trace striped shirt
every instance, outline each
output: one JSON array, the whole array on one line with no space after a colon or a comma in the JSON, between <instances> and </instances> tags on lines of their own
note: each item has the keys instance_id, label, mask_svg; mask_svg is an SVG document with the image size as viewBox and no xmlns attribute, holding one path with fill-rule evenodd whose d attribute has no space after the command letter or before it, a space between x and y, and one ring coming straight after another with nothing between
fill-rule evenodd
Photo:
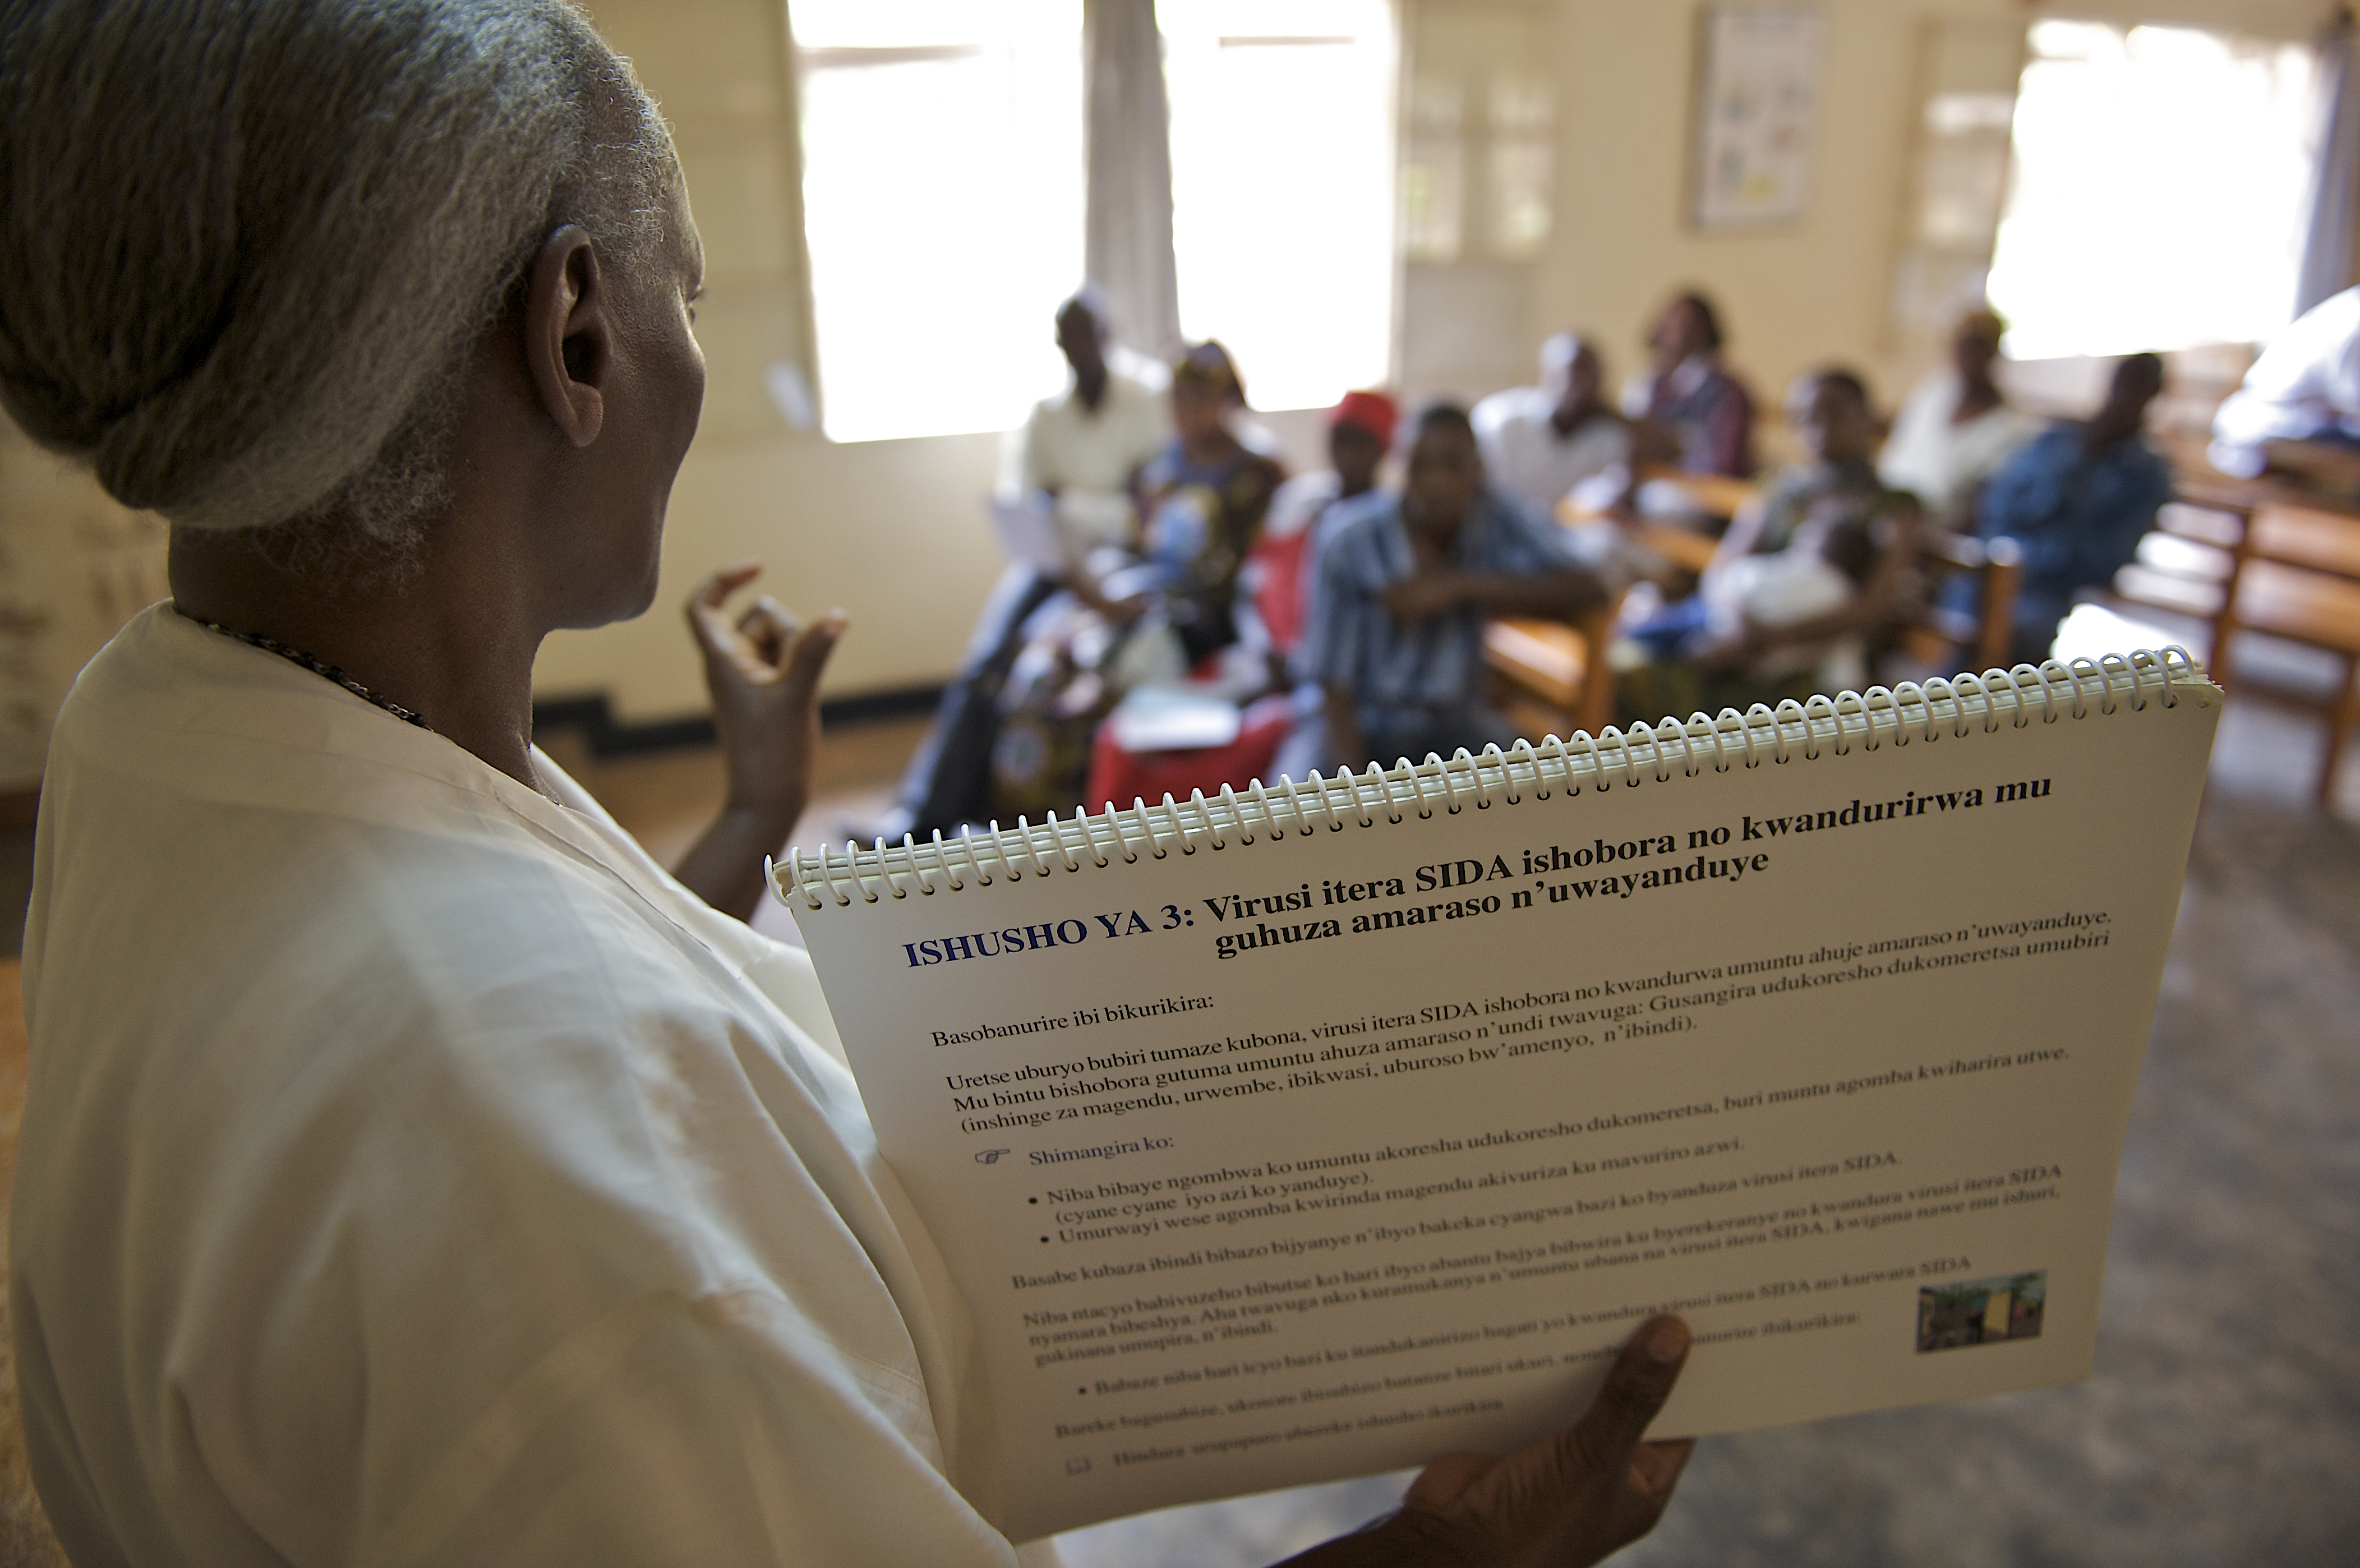
<instances>
[{"instance_id":1,"label":"striped shirt","mask_svg":"<svg viewBox=\"0 0 2360 1568\"><path fill-rule=\"evenodd\" d=\"M1413 574L1415 558L1395 492L1375 492L1333 507L1322 523L1311 620L1305 644L1305 679L1354 692L1363 725L1388 727L1470 707L1480 700L1484 613L1468 605L1409 625L1395 620L1379 597L1389 585ZM1453 544L1453 565L1463 572L1535 576L1579 566L1558 531L1495 490L1486 489Z\"/></svg>"}]
</instances>

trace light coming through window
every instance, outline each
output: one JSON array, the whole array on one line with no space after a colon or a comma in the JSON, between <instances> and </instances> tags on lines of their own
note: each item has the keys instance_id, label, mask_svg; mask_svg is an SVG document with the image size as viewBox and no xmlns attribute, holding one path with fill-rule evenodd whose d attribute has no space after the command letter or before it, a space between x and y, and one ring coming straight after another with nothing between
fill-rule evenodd
<instances>
[{"instance_id":1,"label":"light coming through window","mask_svg":"<svg viewBox=\"0 0 2360 1568\"><path fill-rule=\"evenodd\" d=\"M2266 339L2289 320L2315 160L2314 73L2309 51L2297 45L2257 41L2192 29L2056 20L2035 23L2016 111L2010 189L1989 281L1990 300L2012 322L2006 351L2017 358L2099 355Z\"/></svg>"},{"instance_id":2,"label":"light coming through window","mask_svg":"<svg viewBox=\"0 0 2360 1568\"><path fill-rule=\"evenodd\" d=\"M1084 159L1079 0L795 0L791 10L800 73L805 209L825 431L833 441L850 441L1009 429L1065 374L1052 334L1055 306L1083 278Z\"/></svg>"}]
</instances>

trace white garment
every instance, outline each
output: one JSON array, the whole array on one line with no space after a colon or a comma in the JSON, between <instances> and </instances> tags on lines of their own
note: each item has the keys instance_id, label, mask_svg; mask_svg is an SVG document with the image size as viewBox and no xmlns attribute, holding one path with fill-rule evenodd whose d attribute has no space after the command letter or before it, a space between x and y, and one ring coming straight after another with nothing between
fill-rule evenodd
<instances>
[{"instance_id":1,"label":"white garment","mask_svg":"<svg viewBox=\"0 0 2360 1568\"><path fill-rule=\"evenodd\" d=\"M1483 456L1487 480L1545 520L1555 520L1557 506L1576 485L1628 460L1630 450L1629 429L1611 417L1593 417L1562 436L1552 424L1557 400L1544 388L1524 386L1495 393L1479 402L1470 416Z\"/></svg>"},{"instance_id":2,"label":"white garment","mask_svg":"<svg viewBox=\"0 0 2360 1568\"><path fill-rule=\"evenodd\" d=\"M1710 631L1720 636L1736 635L1749 622L1766 628L1788 627L1841 609L1853 600L1858 589L1852 579L1820 554L1815 543L1797 543L1784 550L1747 555L1713 564L1698 584ZM1758 680L1778 680L1815 669L1828 691L1856 690L1865 682L1863 649L1860 637L1848 634L1830 640L1775 647L1757 656L1748 671Z\"/></svg>"},{"instance_id":3,"label":"white garment","mask_svg":"<svg viewBox=\"0 0 2360 1568\"><path fill-rule=\"evenodd\" d=\"M2360 440L2360 288L2353 288L2322 301L2286 328L2253 364L2239 389L2223 402L2216 415L2209 459L2220 471L2244 477L2258 475L2266 466L2265 443L2274 440L2301 440L2327 434Z\"/></svg>"},{"instance_id":4,"label":"white garment","mask_svg":"<svg viewBox=\"0 0 2360 1568\"><path fill-rule=\"evenodd\" d=\"M1855 589L1848 576L1816 553L1791 550L1740 557L1719 564L1700 583L1710 629L1721 635L1740 631L1747 621L1770 628L1789 626L1840 609L1852 601Z\"/></svg>"},{"instance_id":5,"label":"white garment","mask_svg":"<svg viewBox=\"0 0 2360 1568\"><path fill-rule=\"evenodd\" d=\"M1020 494L1045 490L1056 492L1055 516L1080 556L1094 547L1125 542L1131 517L1128 486L1134 469L1162 450L1172 435L1167 391L1153 363L1135 363L1126 354L1120 365L1110 360L1106 388L1097 409L1088 408L1071 382L1060 395L1038 402L1022 429L1012 434L1002 490Z\"/></svg>"},{"instance_id":6,"label":"white garment","mask_svg":"<svg viewBox=\"0 0 2360 1568\"><path fill-rule=\"evenodd\" d=\"M46 783L23 972L33 1064L16 1177L10 1283L27 1449L47 1512L77 1564L1011 1564L1014 1555L955 1486L989 1508L992 1480L959 1425L976 1420L963 1315L939 1258L872 1141L807 960L714 911L673 881L543 756L533 761L563 806L288 661L202 629L161 604L138 615L82 673L58 720Z\"/></svg>"},{"instance_id":7,"label":"white garment","mask_svg":"<svg viewBox=\"0 0 2360 1568\"><path fill-rule=\"evenodd\" d=\"M1944 371L1927 377L1908 396L1878 457L1878 474L1888 486L1914 494L1935 518L1945 517L1964 502L2022 445L2044 428L2042 421L2003 404L1960 424L1951 419L1962 388L1956 372Z\"/></svg>"}]
</instances>

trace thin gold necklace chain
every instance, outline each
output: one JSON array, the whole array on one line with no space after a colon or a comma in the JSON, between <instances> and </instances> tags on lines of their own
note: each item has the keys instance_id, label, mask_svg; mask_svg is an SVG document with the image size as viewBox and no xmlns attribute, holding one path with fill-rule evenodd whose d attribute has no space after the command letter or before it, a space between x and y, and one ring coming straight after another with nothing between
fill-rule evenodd
<instances>
[{"instance_id":1,"label":"thin gold necklace chain","mask_svg":"<svg viewBox=\"0 0 2360 1568\"><path fill-rule=\"evenodd\" d=\"M340 667L330 665L303 651L260 634L240 631L178 611L182 615L210 631L284 659L325 679L399 719L433 733L425 717L348 677Z\"/></svg>"}]
</instances>

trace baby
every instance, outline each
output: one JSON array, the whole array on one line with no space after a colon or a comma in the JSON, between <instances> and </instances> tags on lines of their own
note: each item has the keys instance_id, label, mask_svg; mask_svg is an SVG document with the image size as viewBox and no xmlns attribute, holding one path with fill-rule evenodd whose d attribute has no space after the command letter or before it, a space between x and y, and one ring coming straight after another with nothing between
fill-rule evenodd
<instances>
[{"instance_id":1,"label":"baby","mask_svg":"<svg viewBox=\"0 0 2360 1568\"><path fill-rule=\"evenodd\" d=\"M1882 485L1873 465L1878 432L1863 383L1849 372L1830 368L1801 378L1791 396L1789 417L1808 459L1784 469L1732 522L1690 599L1661 606L1626 605L1626 643L1616 652L1629 713L1683 713L1859 685L1865 678L1865 634L1891 611L1915 509L1908 498Z\"/></svg>"},{"instance_id":2,"label":"baby","mask_svg":"<svg viewBox=\"0 0 2360 1568\"><path fill-rule=\"evenodd\" d=\"M1798 625L1849 606L1863 587L1879 553L1868 528L1850 498L1829 497L1814 505L1796 528L1786 549L1718 561L1699 584L1704 613L1701 637L1713 644L1743 637L1750 626L1774 630Z\"/></svg>"}]
</instances>

